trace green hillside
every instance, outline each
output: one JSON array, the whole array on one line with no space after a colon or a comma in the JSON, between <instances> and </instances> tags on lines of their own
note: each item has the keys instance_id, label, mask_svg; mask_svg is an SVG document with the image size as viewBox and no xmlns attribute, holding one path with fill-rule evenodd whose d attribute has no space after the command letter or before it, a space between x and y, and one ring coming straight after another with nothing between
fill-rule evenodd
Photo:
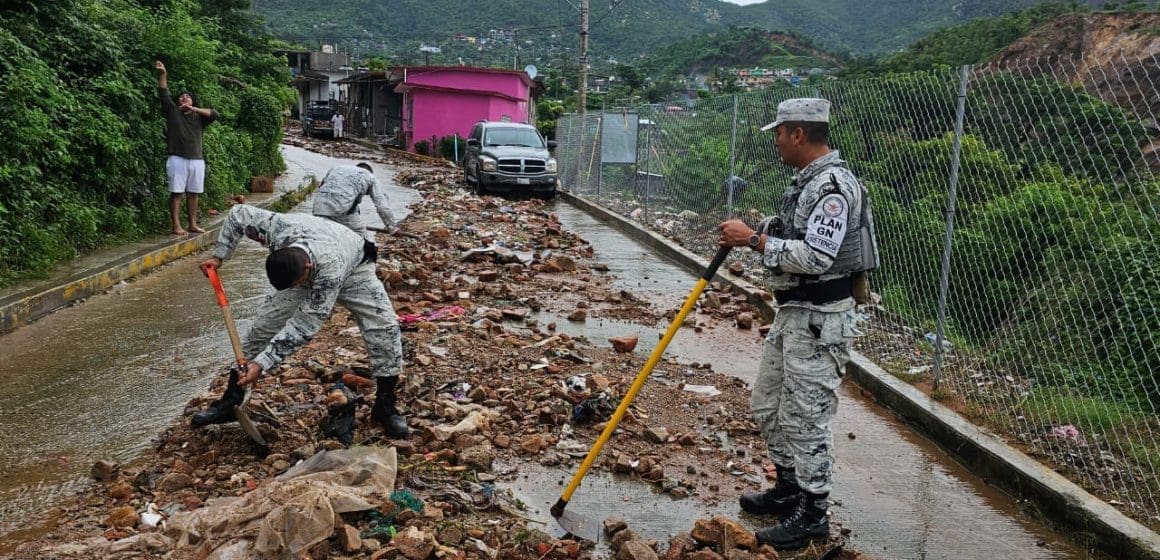
<instances>
[{"instance_id":1,"label":"green hillside","mask_svg":"<svg viewBox=\"0 0 1160 560\"><path fill-rule=\"evenodd\" d=\"M731 27L725 31L699 35L661 48L647 58L642 66L650 76L681 76L693 73L707 73L719 67L809 68L816 67L828 68L837 66L839 61L835 57L816 48L808 41L789 34L772 33L763 29L748 27Z\"/></svg>"},{"instance_id":2,"label":"green hillside","mask_svg":"<svg viewBox=\"0 0 1160 560\"><path fill-rule=\"evenodd\" d=\"M743 7L716 0L591 0L592 44L594 57L632 58L698 34L723 31L731 25L786 31L806 37L828 50L848 52L854 55L879 54L901 49L933 30L989 16L1000 15L1039 3L1035 0L896 0L888 3L859 0L776 0ZM418 42L438 44L458 34L485 34L489 29L520 28L519 42L530 40L545 54L575 50L578 17L569 0L489 0L485 2L455 2L448 0L253 0L253 10L265 16L274 34L305 41L323 40L349 45L358 37L358 48L397 50ZM1086 0L1081 4L1103 4L1098 0Z\"/></svg>"}]
</instances>

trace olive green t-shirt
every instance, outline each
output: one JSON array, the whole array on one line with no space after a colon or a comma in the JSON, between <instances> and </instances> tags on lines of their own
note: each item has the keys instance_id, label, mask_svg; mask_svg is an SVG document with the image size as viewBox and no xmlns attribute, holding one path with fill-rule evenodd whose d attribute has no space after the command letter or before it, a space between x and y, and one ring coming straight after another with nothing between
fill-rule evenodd
<instances>
[{"instance_id":1,"label":"olive green t-shirt","mask_svg":"<svg viewBox=\"0 0 1160 560\"><path fill-rule=\"evenodd\" d=\"M218 113L211 109L210 117L204 117L194 112L183 113L170 96L168 89L164 88L158 88L161 101L166 120L167 153L189 159L203 159L202 146L203 129L218 118Z\"/></svg>"}]
</instances>

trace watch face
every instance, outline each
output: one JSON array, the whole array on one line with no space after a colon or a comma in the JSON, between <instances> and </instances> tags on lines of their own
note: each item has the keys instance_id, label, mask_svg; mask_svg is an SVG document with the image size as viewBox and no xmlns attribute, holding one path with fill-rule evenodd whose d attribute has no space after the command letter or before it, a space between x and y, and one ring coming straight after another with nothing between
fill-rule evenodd
<instances>
[{"instance_id":1,"label":"watch face","mask_svg":"<svg viewBox=\"0 0 1160 560\"><path fill-rule=\"evenodd\" d=\"M749 239L749 244L750 246L755 248L756 247L760 244L760 236L756 234L753 234Z\"/></svg>"}]
</instances>

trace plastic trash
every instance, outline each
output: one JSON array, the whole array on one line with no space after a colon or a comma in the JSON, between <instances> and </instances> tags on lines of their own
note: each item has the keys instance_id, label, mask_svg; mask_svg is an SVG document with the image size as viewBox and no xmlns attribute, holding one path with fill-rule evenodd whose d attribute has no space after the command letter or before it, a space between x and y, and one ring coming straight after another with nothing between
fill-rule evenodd
<instances>
[{"instance_id":1,"label":"plastic trash","mask_svg":"<svg viewBox=\"0 0 1160 560\"><path fill-rule=\"evenodd\" d=\"M720 395L722 392L712 385L701 385L685 384L683 388L684 391L690 392L711 397L713 396Z\"/></svg>"}]
</instances>

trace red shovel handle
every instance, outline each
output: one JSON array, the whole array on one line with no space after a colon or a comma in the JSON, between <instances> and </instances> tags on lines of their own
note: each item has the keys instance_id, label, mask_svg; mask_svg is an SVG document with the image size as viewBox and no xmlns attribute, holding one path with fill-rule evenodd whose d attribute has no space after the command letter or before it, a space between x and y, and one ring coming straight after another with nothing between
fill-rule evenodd
<instances>
[{"instance_id":1,"label":"red shovel handle","mask_svg":"<svg viewBox=\"0 0 1160 560\"><path fill-rule=\"evenodd\" d=\"M228 300L219 276L218 275L215 269L207 269L207 275L216 295L220 307L228 307Z\"/></svg>"}]
</instances>

